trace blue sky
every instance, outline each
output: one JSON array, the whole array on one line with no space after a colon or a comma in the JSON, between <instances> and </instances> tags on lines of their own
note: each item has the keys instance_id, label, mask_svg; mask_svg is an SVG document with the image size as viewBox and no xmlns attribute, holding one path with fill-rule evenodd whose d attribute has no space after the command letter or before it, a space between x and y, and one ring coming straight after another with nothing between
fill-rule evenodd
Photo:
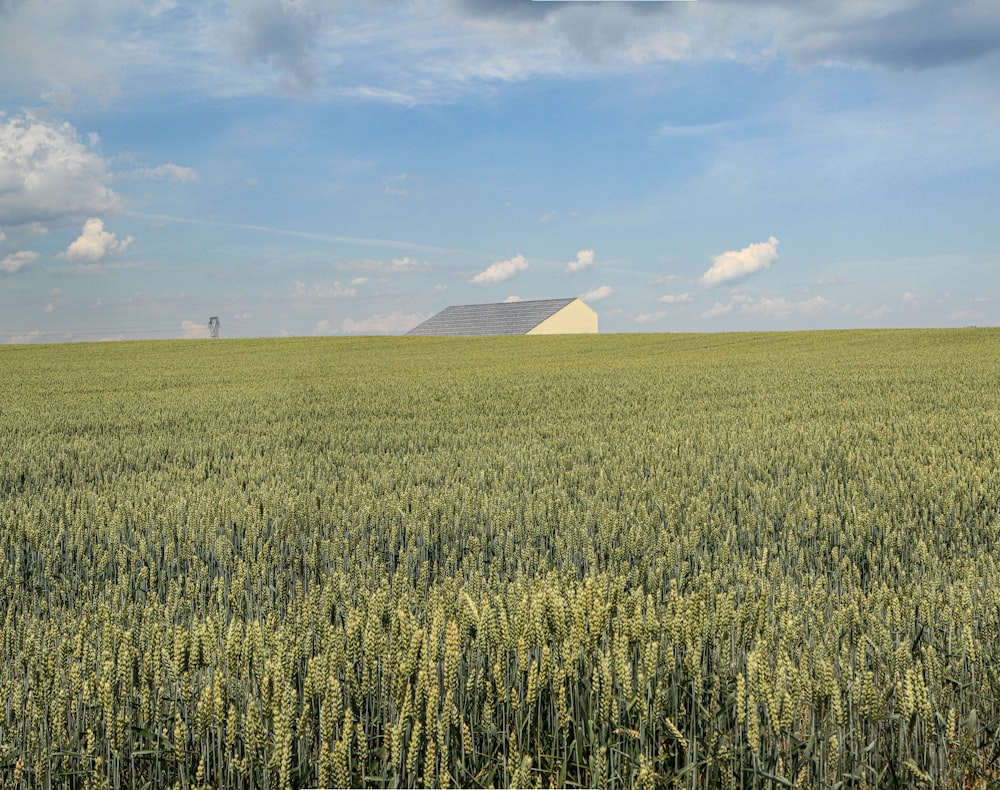
<instances>
[{"instance_id":1,"label":"blue sky","mask_svg":"<svg viewBox=\"0 0 1000 790\"><path fill-rule=\"evenodd\" d=\"M447 305L582 295L599 313L602 332L711 331L1000 324L1000 5L990 0L831 0L821 3L745 0L678 2L531 2L527 0L399 0L371 3L301 0L184 3L171 0L0 0L0 342L205 337L209 315L220 316L223 337L402 333Z\"/></svg>"}]
</instances>

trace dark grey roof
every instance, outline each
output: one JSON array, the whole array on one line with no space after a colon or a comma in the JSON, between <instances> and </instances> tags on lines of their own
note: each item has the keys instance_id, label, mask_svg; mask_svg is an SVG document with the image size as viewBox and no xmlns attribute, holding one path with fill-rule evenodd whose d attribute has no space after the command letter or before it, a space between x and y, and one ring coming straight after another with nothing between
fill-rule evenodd
<instances>
[{"instance_id":1,"label":"dark grey roof","mask_svg":"<svg viewBox=\"0 0 1000 790\"><path fill-rule=\"evenodd\" d=\"M524 335L574 301L575 298L556 299L456 306L449 307L425 321L406 334L410 335L449 336L486 335Z\"/></svg>"}]
</instances>

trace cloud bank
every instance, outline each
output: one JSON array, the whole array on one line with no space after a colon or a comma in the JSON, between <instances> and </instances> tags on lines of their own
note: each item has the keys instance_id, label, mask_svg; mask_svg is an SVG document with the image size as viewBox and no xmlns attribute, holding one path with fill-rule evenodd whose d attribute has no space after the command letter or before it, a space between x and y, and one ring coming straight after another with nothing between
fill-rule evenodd
<instances>
[{"instance_id":1,"label":"cloud bank","mask_svg":"<svg viewBox=\"0 0 1000 790\"><path fill-rule=\"evenodd\" d=\"M225 3L183 4L168 0L144 3L105 0L80 13L78 0L50 0L40 3L0 0L0 83L32 84L55 106L66 109L83 94L112 102L140 79L180 78L202 96L321 92L356 100L408 104L447 101L490 84L519 82L538 77L573 77L637 70L650 63L737 61L758 65L784 58L800 66L823 65L925 70L982 60L1000 52L1000 6L987 0L894 0L880 3L834 0L821 4L766 0L679 3L546 3L521 0L415 0L411 2L351 4L336 0L229 0Z\"/></svg>"},{"instance_id":2,"label":"cloud bank","mask_svg":"<svg viewBox=\"0 0 1000 790\"><path fill-rule=\"evenodd\" d=\"M946 3L929 0L897 0L891 3L857 3L850 0L835 0L822 4L787 3L780 0L750 0L710 3L608 3L600 5L578 3L499 3L486 0L452 0L453 16L469 28L487 33L508 45L508 50L525 62L529 51L548 48L562 55L563 69L581 69L594 62L614 65L730 58L754 62L784 55L799 65L825 64L923 69L971 61L1000 51L1000 13L995 5L977 0L956 0Z\"/></svg>"}]
</instances>

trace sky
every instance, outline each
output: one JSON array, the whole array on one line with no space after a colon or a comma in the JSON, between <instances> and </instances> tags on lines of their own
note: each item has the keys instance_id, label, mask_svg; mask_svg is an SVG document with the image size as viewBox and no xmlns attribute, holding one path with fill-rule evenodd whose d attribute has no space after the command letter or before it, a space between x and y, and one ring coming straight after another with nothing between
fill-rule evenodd
<instances>
[{"instance_id":1,"label":"sky","mask_svg":"<svg viewBox=\"0 0 1000 790\"><path fill-rule=\"evenodd\" d=\"M528 0L201 0L0 0L0 343L206 337L209 316L219 316L222 337L401 334L449 305L580 296L598 312L601 332L700 332L1000 324L1000 5L994 0L693 0L689 2L532 2Z\"/></svg>"}]
</instances>

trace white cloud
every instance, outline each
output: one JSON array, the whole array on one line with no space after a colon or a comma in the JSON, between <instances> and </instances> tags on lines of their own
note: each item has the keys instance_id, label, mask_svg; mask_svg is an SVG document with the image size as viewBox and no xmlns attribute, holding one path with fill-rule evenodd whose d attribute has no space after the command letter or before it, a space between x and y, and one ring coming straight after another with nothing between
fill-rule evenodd
<instances>
[{"instance_id":1,"label":"white cloud","mask_svg":"<svg viewBox=\"0 0 1000 790\"><path fill-rule=\"evenodd\" d=\"M595 261L595 252L592 250L581 250L577 252L575 260L568 263L566 271L573 273L584 270L594 265Z\"/></svg>"},{"instance_id":2,"label":"white cloud","mask_svg":"<svg viewBox=\"0 0 1000 790\"><path fill-rule=\"evenodd\" d=\"M109 255L118 254L125 251L135 239L131 235L120 241L115 234L105 230L103 220L91 217L85 221L81 235L58 257L70 260L97 263Z\"/></svg>"},{"instance_id":3,"label":"white cloud","mask_svg":"<svg viewBox=\"0 0 1000 790\"><path fill-rule=\"evenodd\" d=\"M986 297L975 297L968 300L966 305L950 311L947 315L948 320L954 322L963 322L967 324L972 322L980 323L987 319L985 314L979 310L979 306L990 302L991 300Z\"/></svg>"},{"instance_id":4,"label":"white cloud","mask_svg":"<svg viewBox=\"0 0 1000 790\"><path fill-rule=\"evenodd\" d=\"M716 302L711 308L702 312L701 317L705 319L709 319L731 312L735 306L735 303L731 302L724 304L720 302Z\"/></svg>"},{"instance_id":5,"label":"white cloud","mask_svg":"<svg viewBox=\"0 0 1000 790\"><path fill-rule=\"evenodd\" d=\"M705 311L701 314L702 318L710 318L728 313L738 306L743 306L752 301L751 297L739 293L731 294L729 302L724 304L720 302L716 302L713 307Z\"/></svg>"},{"instance_id":6,"label":"white cloud","mask_svg":"<svg viewBox=\"0 0 1000 790\"><path fill-rule=\"evenodd\" d=\"M693 301L693 297L690 293L686 292L681 294L665 294L658 299L661 303L670 304L688 303Z\"/></svg>"},{"instance_id":7,"label":"white cloud","mask_svg":"<svg viewBox=\"0 0 1000 790\"><path fill-rule=\"evenodd\" d=\"M511 259L494 263L486 269L472 278L471 282L477 284L495 284L512 278L529 267L529 263L523 255L519 253Z\"/></svg>"},{"instance_id":8,"label":"white cloud","mask_svg":"<svg viewBox=\"0 0 1000 790\"><path fill-rule=\"evenodd\" d=\"M123 60L123 51L135 51L128 46L134 38L125 32L125 24L119 26L113 17L120 13L124 17L128 11L119 0L90 4L82 15L79 5L68 0L53 0L42 4L17 0L4 0L0 5L0 39L0 81L26 86L25 97L31 89L61 111L70 112L74 102L73 88L83 87L89 96L104 101L118 93L114 73ZM146 49L157 49L155 44Z\"/></svg>"},{"instance_id":9,"label":"white cloud","mask_svg":"<svg viewBox=\"0 0 1000 790\"><path fill-rule=\"evenodd\" d=\"M75 128L68 123L42 120L29 113L11 118L0 126L0 225L17 225L33 223L46 227L63 225L81 214L92 215L117 210L120 206L120 198L106 185L110 178L107 161L92 150L93 140L89 146L81 142Z\"/></svg>"},{"instance_id":10,"label":"white cloud","mask_svg":"<svg viewBox=\"0 0 1000 790\"><path fill-rule=\"evenodd\" d=\"M50 104L58 111L64 113L71 113L78 97L68 88L63 84L41 94L41 98Z\"/></svg>"},{"instance_id":11,"label":"white cloud","mask_svg":"<svg viewBox=\"0 0 1000 790\"><path fill-rule=\"evenodd\" d=\"M351 284L353 286L358 286L366 284L368 281L368 277L359 277L352 279Z\"/></svg>"},{"instance_id":12,"label":"white cloud","mask_svg":"<svg viewBox=\"0 0 1000 790\"><path fill-rule=\"evenodd\" d=\"M824 313L845 311L844 307L822 296L815 296L808 299L799 301L792 301L779 297L767 297L745 302L740 307L740 311L745 314L765 316L780 319L785 319L794 315L802 315L806 316Z\"/></svg>"},{"instance_id":13,"label":"white cloud","mask_svg":"<svg viewBox=\"0 0 1000 790\"><path fill-rule=\"evenodd\" d=\"M730 280L747 276L767 269L777 257L778 238L771 236L767 242L752 243L741 250L724 252L713 257L713 264L698 281L704 286L713 286Z\"/></svg>"},{"instance_id":14,"label":"white cloud","mask_svg":"<svg viewBox=\"0 0 1000 790\"><path fill-rule=\"evenodd\" d=\"M392 196L405 196L409 193L405 186L408 176L407 174L404 173L388 177L384 179L384 185L383 190L385 194Z\"/></svg>"},{"instance_id":15,"label":"white cloud","mask_svg":"<svg viewBox=\"0 0 1000 790\"><path fill-rule=\"evenodd\" d=\"M729 120L724 122L708 123L680 124L664 123L659 126L658 133L661 137L671 138L682 137L697 137L714 135L734 128L735 124Z\"/></svg>"},{"instance_id":16,"label":"white cloud","mask_svg":"<svg viewBox=\"0 0 1000 790\"><path fill-rule=\"evenodd\" d=\"M917 298L915 294L909 291L905 291L902 295L902 300L904 303L911 304L916 303Z\"/></svg>"},{"instance_id":17,"label":"white cloud","mask_svg":"<svg viewBox=\"0 0 1000 790\"><path fill-rule=\"evenodd\" d=\"M416 106L419 102L414 94L383 88L367 86L341 88L340 92L344 96L373 100L389 104L395 104L407 107Z\"/></svg>"},{"instance_id":18,"label":"white cloud","mask_svg":"<svg viewBox=\"0 0 1000 790\"><path fill-rule=\"evenodd\" d=\"M42 330L33 330L26 333L11 336L9 342L12 344L20 344L37 342L41 340L43 335Z\"/></svg>"},{"instance_id":19,"label":"white cloud","mask_svg":"<svg viewBox=\"0 0 1000 790\"><path fill-rule=\"evenodd\" d=\"M866 310L863 315L865 320L873 321L880 320L892 312L892 308L886 304L879 305L880 306Z\"/></svg>"},{"instance_id":20,"label":"white cloud","mask_svg":"<svg viewBox=\"0 0 1000 790\"><path fill-rule=\"evenodd\" d=\"M74 274L103 276L107 275L109 271L107 266L99 263L80 263L72 270Z\"/></svg>"},{"instance_id":21,"label":"white cloud","mask_svg":"<svg viewBox=\"0 0 1000 790\"><path fill-rule=\"evenodd\" d=\"M181 166L171 163L167 163L150 168L142 168L131 171L127 175L133 178L158 180L163 179L168 179L180 182L190 182L198 180L199 176L195 170L189 167Z\"/></svg>"},{"instance_id":22,"label":"white cloud","mask_svg":"<svg viewBox=\"0 0 1000 790\"><path fill-rule=\"evenodd\" d=\"M742 314L784 320L793 316L810 316L833 313L848 313L851 308L851 304L840 304L821 296L815 296L808 299L796 301L786 299L782 297L768 297L754 298L744 294L732 294L728 303L716 302L713 307L701 313L702 318L709 319L737 310Z\"/></svg>"},{"instance_id":23,"label":"white cloud","mask_svg":"<svg viewBox=\"0 0 1000 790\"><path fill-rule=\"evenodd\" d=\"M658 311L656 312L644 313L636 315L633 320L638 323L649 323L657 321L667 316L667 311Z\"/></svg>"},{"instance_id":24,"label":"white cloud","mask_svg":"<svg viewBox=\"0 0 1000 790\"><path fill-rule=\"evenodd\" d=\"M412 272L425 271L430 268L428 263L419 260L406 255L387 261L379 259L370 258L335 264L335 268L343 270L382 272ZM369 243L373 240L359 239L363 243ZM393 242L391 243L396 246L402 246Z\"/></svg>"},{"instance_id":25,"label":"white cloud","mask_svg":"<svg viewBox=\"0 0 1000 790\"><path fill-rule=\"evenodd\" d=\"M420 313L404 313L400 310L387 314L381 314L373 315L368 318L358 321L347 319L342 323L342 332L349 334L397 334L405 332L419 324L426 319L427 315Z\"/></svg>"},{"instance_id":26,"label":"white cloud","mask_svg":"<svg viewBox=\"0 0 1000 790\"><path fill-rule=\"evenodd\" d=\"M504 299L504 303L512 303L519 302L523 301L523 298L517 295L511 295Z\"/></svg>"},{"instance_id":27,"label":"white cloud","mask_svg":"<svg viewBox=\"0 0 1000 790\"><path fill-rule=\"evenodd\" d=\"M325 299L330 298L349 298L357 296L357 291L355 288L343 285L338 281L331 283L319 283L309 286L300 281L294 281L294 293L296 297L309 297Z\"/></svg>"},{"instance_id":28,"label":"white cloud","mask_svg":"<svg viewBox=\"0 0 1000 790\"><path fill-rule=\"evenodd\" d=\"M544 214L538 219L541 224L545 224L555 219L563 217L573 218L579 216L579 212L574 210L569 211L551 211Z\"/></svg>"},{"instance_id":29,"label":"white cloud","mask_svg":"<svg viewBox=\"0 0 1000 790\"><path fill-rule=\"evenodd\" d=\"M324 319L317 322L314 327L312 333L314 335L327 335L331 333L329 320Z\"/></svg>"},{"instance_id":30,"label":"white cloud","mask_svg":"<svg viewBox=\"0 0 1000 790\"><path fill-rule=\"evenodd\" d=\"M207 338L211 335L207 323L183 320L181 326L184 338L188 339L199 338Z\"/></svg>"},{"instance_id":31,"label":"white cloud","mask_svg":"<svg viewBox=\"0 0 1000 790\"><path fill-rule=\"evenodd\" d=\"M9 273L14 273L19 271L39 258L39 254L33 251L26 250L13 253L6 256L0 260L0 272Z\"/></svg>"},{"instance_id":32,"label":"white cloud","mask_svg":"<svg viewBox=\"0 0 1000 790\"><path fill-rule=\"evenodd\" d=\"M605 298L614 293L614 289L608 285L604 285L588 291L579 298L586 302L595 302Z\"/></svg>"}]
</instances>

